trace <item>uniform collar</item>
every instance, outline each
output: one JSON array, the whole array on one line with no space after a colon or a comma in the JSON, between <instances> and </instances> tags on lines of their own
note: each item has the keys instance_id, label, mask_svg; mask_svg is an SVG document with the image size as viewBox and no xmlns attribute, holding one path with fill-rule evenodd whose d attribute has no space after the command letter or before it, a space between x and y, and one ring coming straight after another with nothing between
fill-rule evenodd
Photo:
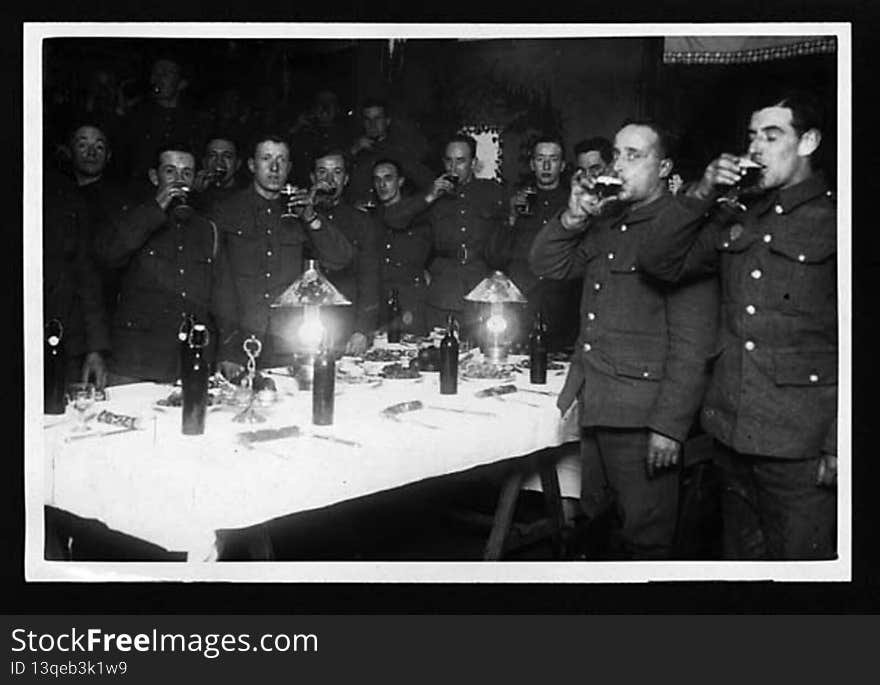
<instances>
[{"instance_id":1,"label":"uniform collar","mask_svg":"<svg viewBox=\"0 0 880 685\"><path fill-rule=\"evenodd\" d=\"M668 190L664 190L658 198L650 203L642 206L634 210L627 208L622 211L621 215L627 222L632 223L651 219L655 217L661 209L665 207L671 200L673 196Z\"/></svg>"},{"instance_id":2,"label":"uniform collar","mask_svg":"<svg viewBox=\"0 0 880 685\"><path fill-rule=\"evenodd\" d=\"M774 195L773 204L781 208L778 213L788 213L800 205L810 201L820 196L826 195L830 197L833 193L829 189L824 173L816 172L802 182L788 188L777 191Z\"/></svg>"}]
</instances>

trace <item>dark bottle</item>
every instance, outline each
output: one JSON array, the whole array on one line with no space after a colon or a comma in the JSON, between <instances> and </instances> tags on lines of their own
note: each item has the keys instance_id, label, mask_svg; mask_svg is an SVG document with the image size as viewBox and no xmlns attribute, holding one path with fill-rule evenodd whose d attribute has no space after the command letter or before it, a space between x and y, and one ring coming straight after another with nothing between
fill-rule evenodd
<instances>
[{"instance_id":1,"label":"dark bottle","mask_svg":"<svg viewBox=\"0 0 880 685\"><path fill-rule=\"evenodd\" d=\"M208 383L210 372L208 363L204 356L204 351L208 343L208 332L204 324L194 323L190 332L187 347L188 352L187 359L181 370L182 394L182 434L187 435L199 435L204 433L208 396Z\"/></svg>"},{"instance_id":2,"label":"dark bottle","mask_svg":"<svg viewBox=\"0 0 880 685\"><path fill-rule=\"evenodd\" d=\"M63 327L59 319L52 319L47 324L45 329L44 352L44 414L65 414L66 405L65 388L65 367L63 337Z\"/></svg>"},{"instance_id":3,"label":"dark bottle","mask_svg":"<svg viewBox=\"0 0 880 685\"><path fill-rule=\"evenodd\" d=\"M392 288L388 303L387 339L389 343L400 343L402 331L401 308L399 302L399 298L398 289Z\"/></svg>"},{"instance_id":4,"label":"dark bottle","mask_svg":"<svg viewBox=\"0 0 880 685\"><path fill-rule=\"evenodd\" d=\"M178 330L179 352L179 368L178 375L182 378L183 371L189 362L190 358L190 348L189 344L190 336L194 323L194 319L192 315L185 313L181 315L182 319Z\"/></svg>"},{"instance_id":5,"label":"dark bottle","mask_svg":"<svg viewBox=\"0 0 880 685\"><path fill-rule=\"evenodd\" d=\"M313 400L313 425L331 425L333 421L335 384L335 361L333 353L325 342L314 360L314 365L312 386Z\"/></svg>"},{"instance_id":6,"label":"dark bottle","mask_svg":"<svg viewBox=\"0 0 880 685\"><path fill-rule=\"evenodd\" d=\"M458 368L459 344L454 331L454 318L450 315L447 321L447 331L440 344L439 360L440 394L457 394Z\"/></svg>"},{"instance_id":7,"label":"dark bottle","mask_svg":"<svg viewBox=\"0 0 880 685\"><path fill-rule=\"evenodd\" d=\"M529 338L530 378L531 384L546 384L547 380L547 370L548 356L546 343L544 335L545 331L542 316L539 312Z\"/></svg>"}]
</instances>

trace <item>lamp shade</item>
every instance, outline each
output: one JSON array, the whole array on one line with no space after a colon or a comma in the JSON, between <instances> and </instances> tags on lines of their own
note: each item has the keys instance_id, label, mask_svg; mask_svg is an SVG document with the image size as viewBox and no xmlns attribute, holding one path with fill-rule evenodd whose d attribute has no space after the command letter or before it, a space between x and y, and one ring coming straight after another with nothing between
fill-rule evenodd
<instances>
[{"instance_id":1,"label":"lamp shade","mask_svg":"<svg viewBox=\"0 0 880 685\"><path fill-rule=\"evenodd\" d=\"M291 284L270 306L275 307L298 307L310 305L326 306L345 305L352 304L320 271L313 260L309 260L302 275Z\"/></svg>"},{"instance_id":2,"label":"lamp shade","mask_svg":"<svg viewBox=\"0 0 880 685\"><path fill-rule=\"evenodd\" d=\"M526 298L512 280L501 271L496 270L489 276L485 278L466 295L465 299L469 301L493 303L509 302L514 303L526 303Z\"/></svg>"}]
</instances>

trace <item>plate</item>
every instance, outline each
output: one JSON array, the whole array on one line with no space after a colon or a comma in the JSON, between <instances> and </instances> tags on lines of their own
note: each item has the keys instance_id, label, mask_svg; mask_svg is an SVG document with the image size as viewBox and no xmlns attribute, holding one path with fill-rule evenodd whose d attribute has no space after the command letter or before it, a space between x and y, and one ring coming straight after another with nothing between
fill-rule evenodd
<instances>
[{"instance_id":1,"label":"plate","mask_svg":"<svg viewBox=\"0 0 880 685\"><path fill-rule=\"evenodd\" d=\"M512 380L517 369L515 365L511 364L493 364L483 361L476 361L472 360L467 362L460 367L461 376L466 379L471 380L484 380L505 381Z\"/></svg>"}]
</instances>

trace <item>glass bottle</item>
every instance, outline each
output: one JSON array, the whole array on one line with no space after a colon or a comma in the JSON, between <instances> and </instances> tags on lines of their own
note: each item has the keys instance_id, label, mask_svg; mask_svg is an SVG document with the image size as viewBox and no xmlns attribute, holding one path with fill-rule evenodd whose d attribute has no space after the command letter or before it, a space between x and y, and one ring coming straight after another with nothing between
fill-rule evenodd
<instances>
[{"instance_id":1,"label":"glass bottle","mask_svg":"<svg viewBox=\"0 0 880 685\"><path fill-rule=\"evenodd\" d=\"M335 361L333 353L325 339L319 351L314 360L314 366L312 386L313 398L313 417L312 421L314 425L333 425L335 382Z\"/></svg>"},{"instance_id":2,"label":"glass bottle","mask_svg":"<svg viewBox=\"0 0 880 685\"><path fill-rule=\"evenodd\" d=\"M447 321L447 331L440 343L439 363L440 389L440 394L457 394L459 344L454 331L455 322L453 316L449 315Z\"/></svg>"},{"instance_id":3,"label":"glass bottle","mask_svg":"<svg viewBox=\"0 0 880 685\"><path fill-rule=\"evenodd\" d=\"M182 431L184 435L199 435L204 433L208 396L208 383L210 372L208 363L204 356L204 350L208 343L208 332L205 324L193 323L188 342L188 357L181 370L182 394Z\"/></svg>"},{"instance_id":4,"label":"glass bottle","mask_svg":"<svg viewBox=\"0 0 880 685\"><path fill-rule=\"evenodd\" d=\"M64 414L66 409L65 382L65 367L63 337L63 327L59 319L52 319L46 324L44 344L44 413L57 415Z\"/></svg>"},{"instance_id":5,"label":"glass bottle","mask_svg":"<svg viewBox=\"0 0 880 685\"><path fill-rule=\"evenodd\" d=\"M389 343L400 343L402 333L401 308L399 302L399 295L397 287L390 290L390 296L388 302L388 310L387 339Z\"/></svg>"},{"instance_id":6,"label":"glass bottle","mask_svg":"<svg viewBox=\"0 0 880 685\"><path fill-rule=\"evenodd\" d=\"M547 380L547 369L548 357L542 313L539 312L536 318L535 323L529 337L530 381L533 384L546 384Z\"/></svg>"}]
</instances>

